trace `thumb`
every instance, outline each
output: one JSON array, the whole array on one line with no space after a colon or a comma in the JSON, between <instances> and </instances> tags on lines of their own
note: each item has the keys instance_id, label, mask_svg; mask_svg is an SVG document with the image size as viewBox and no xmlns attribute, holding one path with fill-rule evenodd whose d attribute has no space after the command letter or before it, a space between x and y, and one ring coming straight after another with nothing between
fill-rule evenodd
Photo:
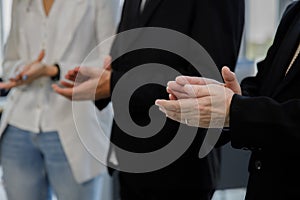
<instances>
[{"instance_id":1,"label":"thumb","mask_svg":"<svg viewBox=\"0 0 300 200\"><path fill-rule=\"evenodd\" d=\"M234 92L238 94L241 94L241 91L239 83L234 72L232 72L229 68L225 66L225 67L222 68L222 75L225 82L226 87L230 89Z\"/></svg>"},{"instance_id":2,"label":"thumb","mask_svg":"<svg viewBox=\"0 0 300 200\"><path fill-rule=\"evenodd\" d=\"M41 50L37 59L36 62L41 62L44 58L45 54L45 50Z\"/></svg>"},{"instance_id":3,"label":"thumb","mask_svg":"<svg viewBox=\"0 0 300 200\"><path fill-rule=\"evenodd\" d=\"M229 68L225 66L225 67L222 68L222 75L225 82L226 83L234 82L237 81L235 74L235 73L232 72Z\"/></svg>"}]
</instances>

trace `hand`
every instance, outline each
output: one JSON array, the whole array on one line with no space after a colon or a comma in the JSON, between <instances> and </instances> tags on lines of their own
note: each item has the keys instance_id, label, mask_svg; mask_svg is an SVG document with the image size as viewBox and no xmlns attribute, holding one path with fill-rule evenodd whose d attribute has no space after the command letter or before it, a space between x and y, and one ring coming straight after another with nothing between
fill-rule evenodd
<instances>
[{"instance_id":1,"label":"hand","mask_svg":"<svg viewBox=\"0 0 300 200\"><path fill-rule=\"evenodd\" d=\"M13 81L10 81L6 82L0 82L0 89L9 90L15 87L19 86L17 82Z\"/></svg>"},{"instance_id":2,"label":"hand","mask_svg":"<svg viewBox=\"0 0 300 200\"><path fill-rule=\"evenodd\" d=\"M54 91L63 96L69 99L74 101L85 100L95 100L107 98L110 96L110 88L111 68L110 66L111 58L109 57L105 59L104 68L88 67L77 67L69 71L64 77L71 82L63 81L60 82L63 88L55 84L51 86L54 90Z\"/></svg>"},{"instance_id":3,"label":"hand","mask_svg":"<svg viewBox=\"0 0 300 200\"><path fill-rule=\"evenodd\" d=\"M43 50L42 50L39 55L37 59L28 65L25 66L20 73L15 76L17 77L11 78L9 82L3 83L0 84L0 88L7 89L7 90L12 88L15 87L23 85L28 84L41 77L47 76L51 77L58 73L57 67L53 66L48 66L41 63L45 55L45 51Z\"/></svg>"},{"instance_id":4,"label":"hand","mask_svg":"<svg viewBox=\"0 0 300 200\"><path fill-rule=\"evenodd\" d=\"M235 93L241 95L241 89L237 79L235 75L235 73L231 72L229 68L227 67L223 67L222 70L222 75L225 83L224 84L212 79L205 78L201 77L180 76L176 78L176 81L172 81L168 83L167 92L171 95L169 96L170 100L182 99L189 98L196 98L192 96L188 96L184 91L183 88L186 84L195 85L204 85L213 84L222 85L230 89Z\"/></svg>"},{"instance_id":5,"label":"hand","mask_svg":"<svg viewBox=\"0 0 300 200\"><path fill-rule=\"evenodd\" d=\"M242 95L241 88L239 83L234 72L233 72L227 67L223 67L222 70L222 76L224 80L225 84L225 88L226 87L230 89L236 94Z\"/></svg>"},{"instance_id":6,"label":"hand","mask_svg":"<svg viewBox=\"0 0 300 200\"><path fill-rule=\"evenodd\" d=\"M18 76L17 74L17 79L21 80L25 83L30 83L39 78L44 77L50 77L55 76L58 72L58 68L52 65L45 65L41 63L45 55L45 51L43 50L42 50L39 55L37 59L29 65L25 66L21 73Z\"/></svg>"},{"instance_id":7,"label":"hand","mask_svg":"<svg viewBox=\"0 0 300 200\"><path fill-rule=\"evenodd\" d=\"M185 99L192 98L196 98L196 97L193 93L191 97L190 94L186 93L185 88L186 85L202 85L202 86L210 84L214 84L224 86L224 84L212 79L205 78L201 77L196 77L182 76L178 76L175 81L172 81L168 82L167 88L167 92L169 93L170 100Z\"/></svg>"},{"instance_id":8,"label":"hand","mask_svg":"<svg viewBox=\"0 0 300 200\"><path fill-rule=\"evenodd\" d=\"M156 105L160 107L160 110L166 114L166 116L174 120L191 126L207 128L221 128L229 126L229 113L231 101L234 94L233 91L221 85L217 84L210 84L206 85L186 85L182 88L184 93L191 97L196 97L194 98L185 98L178 100L157 100Z\"/></svg>"}]
</instances>

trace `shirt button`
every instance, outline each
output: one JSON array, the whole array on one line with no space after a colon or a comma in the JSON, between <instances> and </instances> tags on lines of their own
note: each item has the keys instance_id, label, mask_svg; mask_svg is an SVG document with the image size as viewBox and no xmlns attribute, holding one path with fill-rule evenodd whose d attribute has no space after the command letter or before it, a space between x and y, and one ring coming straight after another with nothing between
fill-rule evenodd
<instances>
[{"instance_id":1,"label":"shirt button","mask_svg":"<svg viewBox=\"0 0 300 200\"><path fill-rule=\"evenodd\" d=\"M256 162L255 160L255 167L257 170L261 170L262 165L261 161L257 160Z\"/></svg>"}]
</instances>

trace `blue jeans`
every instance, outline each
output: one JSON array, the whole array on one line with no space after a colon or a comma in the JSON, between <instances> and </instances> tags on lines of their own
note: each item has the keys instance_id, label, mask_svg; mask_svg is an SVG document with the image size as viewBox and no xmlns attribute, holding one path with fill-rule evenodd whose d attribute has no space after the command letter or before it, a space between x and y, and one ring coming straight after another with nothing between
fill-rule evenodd
<instances>
[{"instance_id":1,"label":"blue jeans","mask_svg":"<svg viewBox=\"0 0 300 200\"><path fill-rule=\"evenodd\" d=\"M22 130L12 126L8 126L1 140L1 162L3 169L3 179L8 200L47 200L51 199L51 190L59 200L99 200L100 198L103 181L102 176L99 176L87 182L80 184L76 182L73 175L62 146L57 132L50 132L37 134Z\"/></svg>"}]
</instances>

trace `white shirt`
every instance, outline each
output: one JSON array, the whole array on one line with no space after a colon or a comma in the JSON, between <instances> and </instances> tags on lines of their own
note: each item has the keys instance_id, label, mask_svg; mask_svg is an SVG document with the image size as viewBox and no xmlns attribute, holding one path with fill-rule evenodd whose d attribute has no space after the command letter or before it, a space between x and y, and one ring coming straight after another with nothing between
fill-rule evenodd
<instances>
[{"instance_id":1,"label":"white shirt","mask_svg":"<svg viewBox=\"0 0 300 200\"><path fill-rule=\"evenodd\" d=\"M141 12L143 12L145 7L145 5L147 1L148 0L142 0L141 5Z\"/></svg>"},{"instance_id":2,"label":"white shirt","mask_svg":"<svg viewBox=\"0 0 300 200\"><path fill-rule=\"evenodd\" d=\"M43 61L44 63L51 64L57 63L61 64L66 61L53 53L60 47L56 44L54 44L57 40L57 31L61 28L59 25L60 18L64 18L66 13L63 9L68 7L68 1L58 0L54 1L48 17L45 14L41 0L30 0L26 9L26 16L23 20L24 25L19 24L18 30L15 30L21 33L19 37L24 37L28 41L27 49L25 49L27 59L22 59L18 65L19 68L28 63L36 59L40 50L45 49L46 55ZM51 88L52 81L48 78L42 78L37 80L30 85L22 88L23 93L21 102L15 104L14 108L10 117L8 123L22 129L37 133L41 132L57 131L57 121L54 119L56 114L52 107L56 105L51 105L50 100L56 95ZM74 63L73 67L79 65L84 58L83 56L79 56L77 60L72 58L73 62L69 62L70 64ZM83 39L90 43L93 38L87 39L89 36ZM109 49L106 49L103 57L108 54ZM90 53L83 49L86 57ZM105 27L111 30L112 24ZM89 52L94 47L88 47ZM63 73L67 70L63 70L61 75L64 76ZM65 68L66 66L61 65L61 68ZM99 38L103 40L107 38ZM100 61L98 65L102 65Z\"/></svg>"},{"instance_id":3,"label":"white shirt","mask_svg":"<svg viewBox=\"0 0 300 200\"><path fill-rule=\"evenodd\" d=\"M50 85L52 81L47 78L40 78L30 85L23 87L24 94L22 96L22 103L17 103L8 121L8 123L16 127L36 133L42 132L57 131L57 125L55 120L49 118L51 115L51 107L49 104L49 99L52 93ZM54 40L56 28L54 28L56 25L56 16L61 14L59 7L62 2L60 1L54 1L53 6L47 18L43 9L42 1L38 0L29 2L27 9L27 14L32 22L26 26L19 26L21 34L26 34L27 38L30 42L27 53L28 61L23 62L17 67L21 68L25 64L36 58L40 50L45 49L46 55L43 62L49 64L54 64L58 59L51 56L54 46L52 43ZM27 34L28 30L32 30L31 34ZM33 96L36 101L31 101ZM30 108L29 112L25 107ZM26 117L21 113L26 113Z\"/></svg>"},{"instance_id":4,"label":"white shirt","mask_svg":"<svg viewBox=\"0 0 300 200\"><path fill-rule=\"evenodd\" d=\"M55 0L48 17L46 17L41 0L13 0L12 27L5 49L3 67L3 77L6 81L22 66L35 60L41 50L45 49L46 55L43 62L47 64L59 63L61 70L61 78L71 69L81 64L96 46L114 34L116 29L118 6L118 0ZM111 105L101 112L96 109L92 101L78 102L72 102L54 92L51 87L52 80L48 77L38 79L29 85L16 88L11 90L1 118L0 138L8 124L35 133L51 131L57 131L76 180L81 183L87 181L105 171L106 167L93 157L87 150L83 143L84 138L88 144L94 139L98 142L96 146L103 155L102 161L106 161L109 143L109 135L102 140L101 135L110 133L112 118L112 110ZM101 66L105 57L109 54L111 43L102 44L84 63L88 66Z\"/></svg>"}]
</instances>

